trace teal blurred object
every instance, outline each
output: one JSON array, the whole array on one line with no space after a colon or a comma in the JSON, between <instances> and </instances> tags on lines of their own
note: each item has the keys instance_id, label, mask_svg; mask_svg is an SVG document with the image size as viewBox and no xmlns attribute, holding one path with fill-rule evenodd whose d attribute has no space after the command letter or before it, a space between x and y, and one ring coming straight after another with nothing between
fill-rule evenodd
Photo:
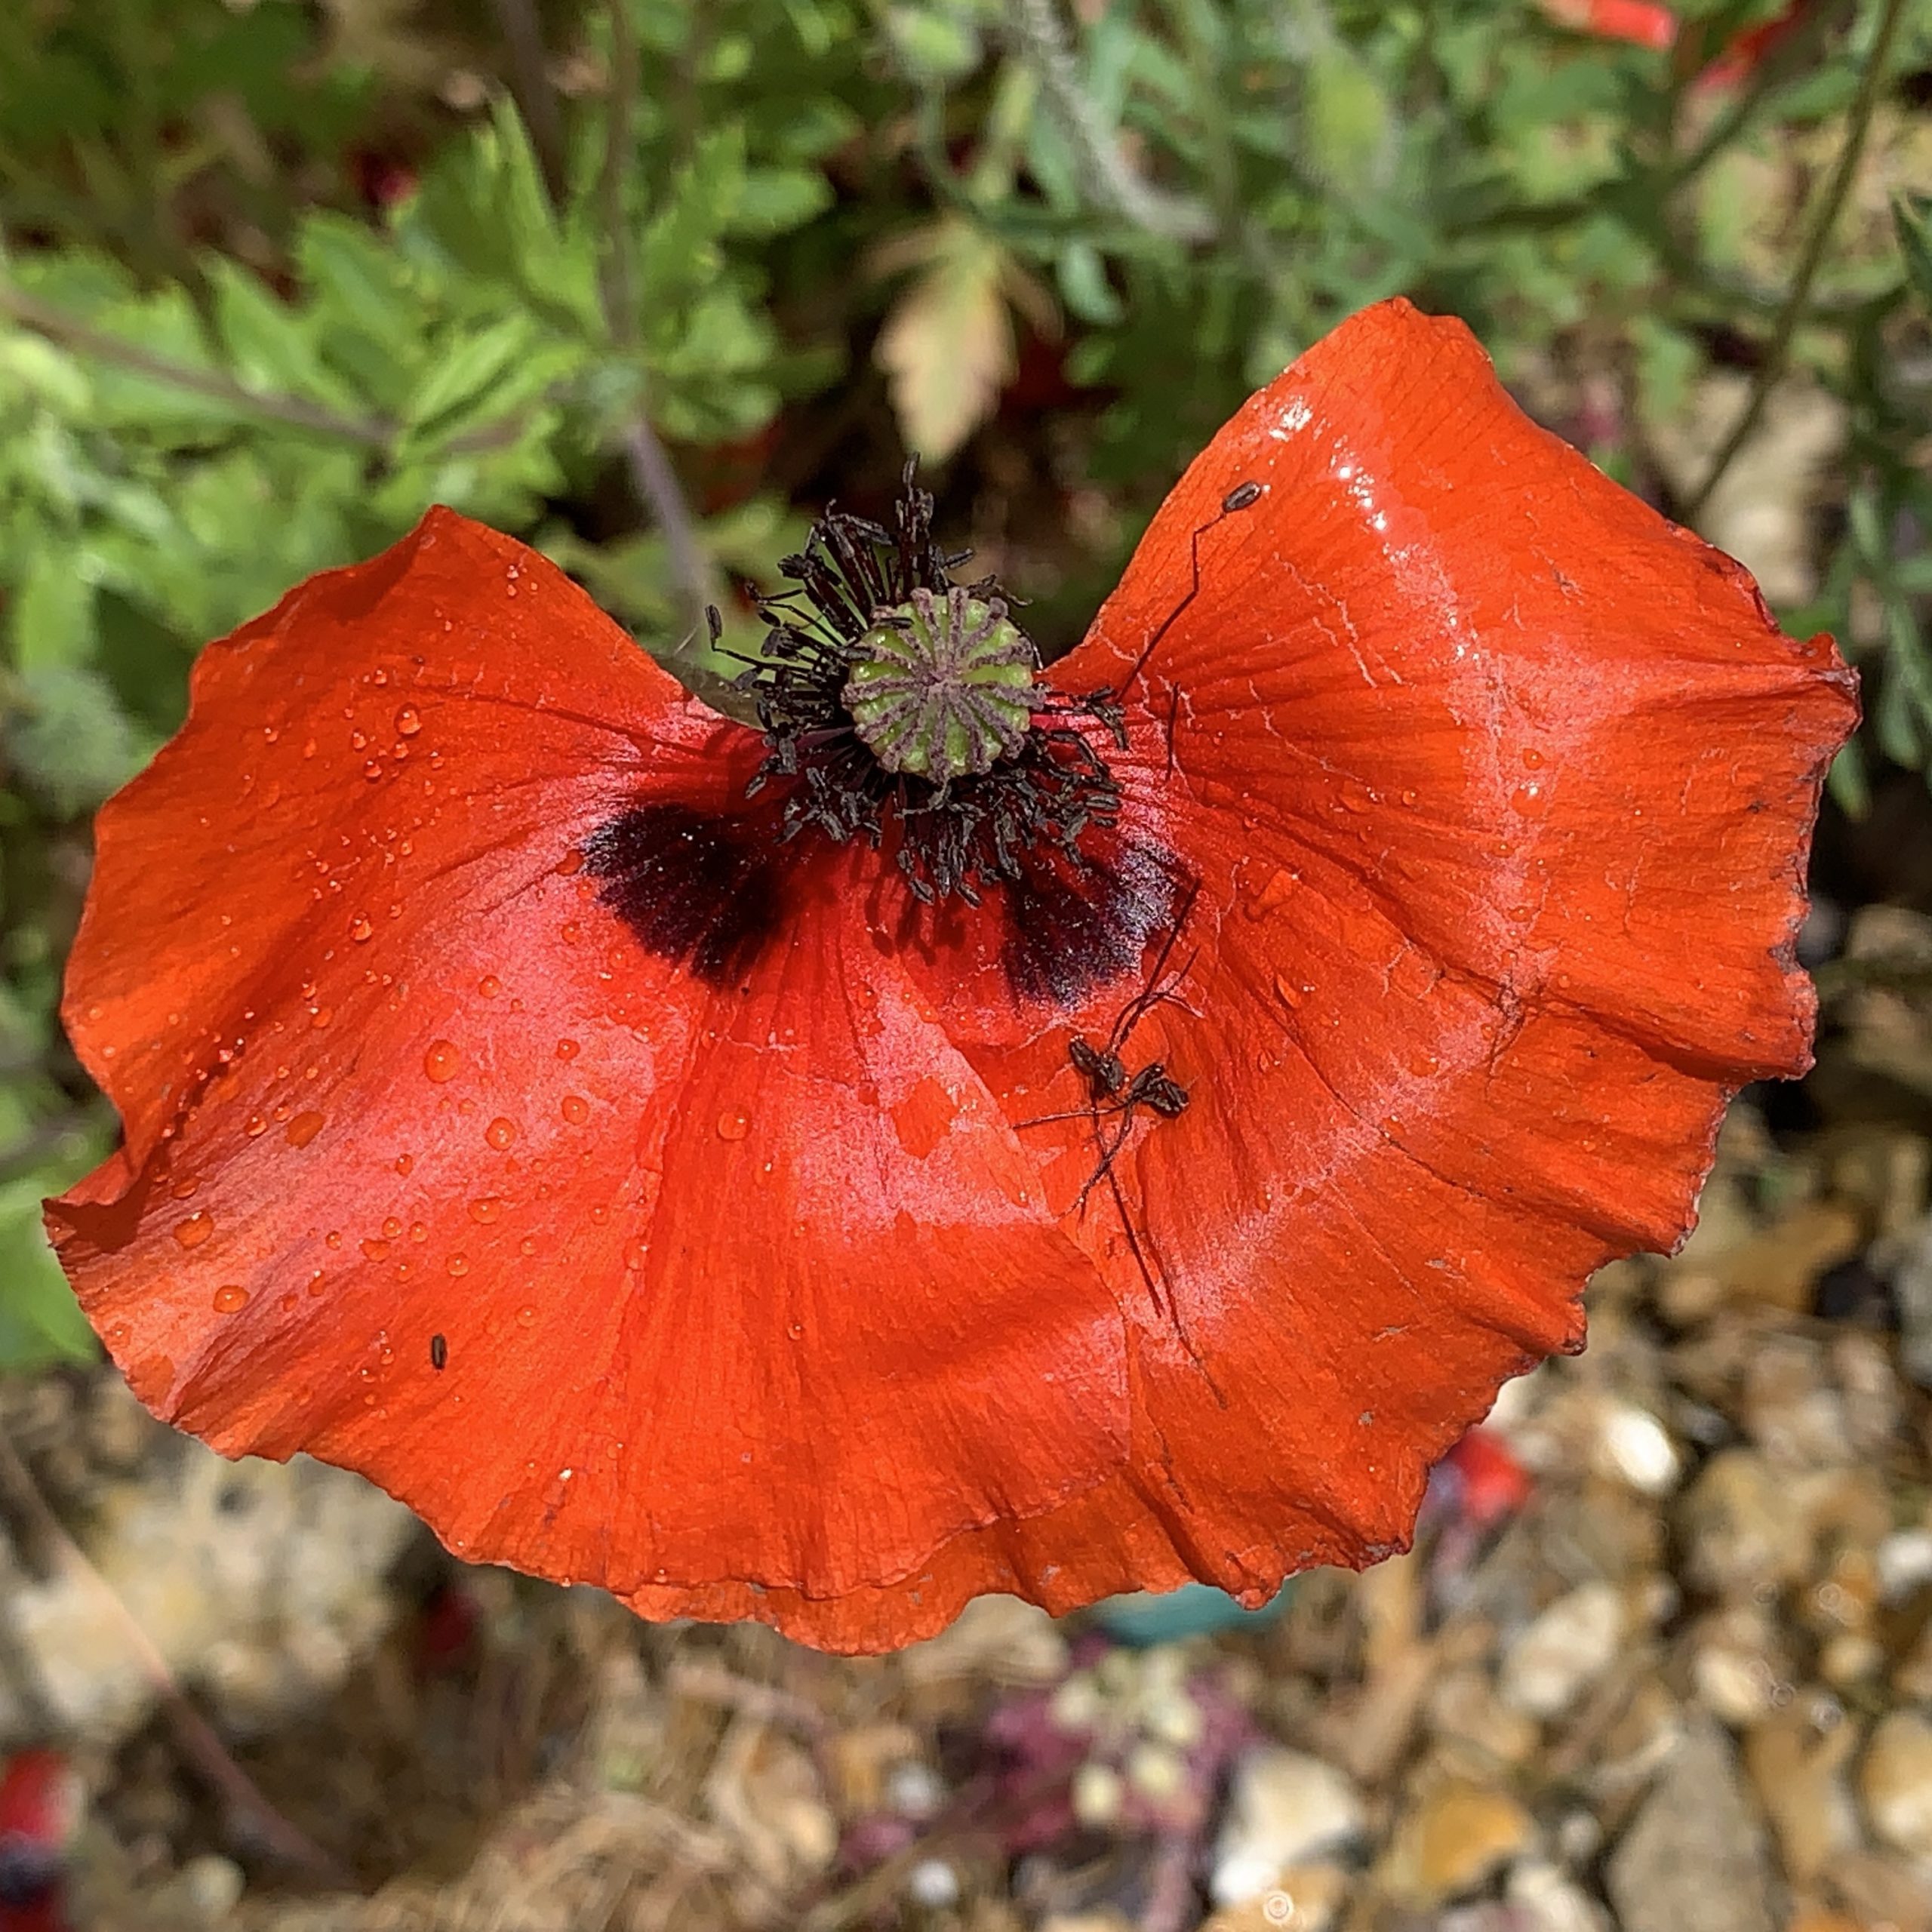
<instances>
[{"instance_id":1,"label":"teal blurred object","mask_svg":"<svg viewBox=\"0 0 1932 1932\"><path fill-rule=\"evenodd\" d=\"M1106 1598L1095 1606L1092 1614L1100 1627L1121 1644L1143 1647L1192 1636L1264 1624L1280 1615L1292 1599L1297 1580L1291 1577L1272 1599L1257 1610L1247 1610L1226 1593L1203 1584L1189 1583L1166 1594L1136 1593Z\"/></svg>"}]
</instances>

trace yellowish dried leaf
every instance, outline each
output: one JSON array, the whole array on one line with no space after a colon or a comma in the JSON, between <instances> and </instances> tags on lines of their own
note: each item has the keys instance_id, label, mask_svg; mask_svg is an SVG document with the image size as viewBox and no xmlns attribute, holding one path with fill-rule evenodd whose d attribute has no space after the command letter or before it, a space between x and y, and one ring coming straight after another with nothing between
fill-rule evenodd
<instances>
[{"instance_id":1,"label":"yellowish dried leaf","mask_svg":"<svg viewBox=\"0 0 1932 1932\"><path fill-rule=\"evenodd\" d=\"M895 300L878 339L875 353L888 378L891 401L907 447L931 461L945 461L989 416L1015 365L1015 344L1006 291L1010 274L998 245L968 223L949 218L899 253L901 259L915 252L923 263Z\"/></svg>"}]
</instances>

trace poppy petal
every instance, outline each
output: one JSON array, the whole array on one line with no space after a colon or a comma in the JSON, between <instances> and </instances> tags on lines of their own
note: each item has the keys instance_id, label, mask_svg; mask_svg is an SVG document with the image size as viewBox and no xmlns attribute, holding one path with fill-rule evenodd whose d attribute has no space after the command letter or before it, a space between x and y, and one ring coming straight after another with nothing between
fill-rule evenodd
<instances>
[{"instance_id":1,"label":"poppy petal","mask_svg":"<svg viewBox=\"0 0 1932 1932\"><path fill-rule=\"evenodd\" d=\"M783 941L707 978L660 870L645 912L580 861L601 833L655 811L703 816L738 807L762 743L694 705L566 579L523 548L444 512L374 564L317 580L202 659L185 731L100 817L97 884L69 980L67 1014L78 1050L124 1114L126 1149L51 1210L62 1254L87 1310L143 1400L227 1453L309 1451L361 1470L412 1505L463 1554L615 1588L771 1584L817 1595L889 1585L963 1530L1054 1507L1124 1461L1129 1426L1124 1332L1112 1297L1046 1209L1031 1156L906 977L867 932L851 855L831 853L788 874Z\"/></svg>"},{"instance_id":2,"label":"poppy petal","mask_svg":"<svg viewBox=\"0 0 1932 1932\"><path fill-rule=\"evenodd\" d=\"M1132 1061L1158 1061L1192 1091L1185 1115L1147 1124L1116 1162L1126 1205L1174 1307L1168 1346L1141 1337L1142 1418L1164 1460L1137 1472L1150 1488L1172 1473L1174 1522L1192 1532L1192 1571L1254 1595L1300 1561L1365 1561L1406 1537L1428 1462L1486 1410L1499 1382L1552 1349L1580 1346L1583 1278L1612 1256L1672 1244L1687 1228L1727 1094L1749 1078L1803 1071L1813 997L1793 955L1808 835L1825 765L1856 719L1850 677L1827 641L1783 638L1739 567L1654 515L1514 408L1466 330L1392 302L1346 323L1247 405L1181 481L1063 679L1073 689L1124 682L1141 718L1123 826L1155 823L1202 884L1186 942L1194 964L1134 1034ZM1017 1111L1051 1066L1035 1054L1006 1063Z\"/></svg>"},{"instance_id":3,"label":"poppy petal","mask_svg":"<svg viewBox=\"0 0 1932 1932\"><path fill-rule=\"evenodd\" d=\"M1118 761L1123 829L1164 844L1198 880L1177 995L1147 1010L1122 1057L1160 1063L1189 1090L1184 1114L1145 1121L1122 1145L1118 1208L1097 1198L1069 1220L1136 1321L1136 1466L1051 1516L940 1552L926 1588L937 1597L952 1566L1052 1603L1200 1577L1257 1600L1297 1567L1372 1561L1407 1540L1429 1463L1486 1411L1500 1382L1555 1349L1581 1346L1583 1283L1605 1260L1681 1238L1731 1090L1807 1064L1813 995L1793 955L1806 849L1824 766L1856 720L1850 678L1827 641L1783 638L1739 567L1652 512L1515 410L1466 331L1392 302L1346 323L1247 405L1177 486L1081 649L1056 669L1068 688L1123 688L1137 714L1134 752ZM1106 1036L1125 997L1116 991L1020 1041L984 990L982 1023L955 987L954 1032L1018 1119L1069 1091L1068 1035ZM1075 1113L1047 1176L1069 1208L1094 1169L1091 1124ZM1150 1263L1143 1283L1121 1238L1128 1226ZM844 1607L811 1607L820 1627L836 1630Z\"/></svg>"},{"instance_id":4,"label":"poppy petal","mask_svg":"<svg viewBox=\"0 0 1932 1932\"><path fill-rule=\"evenodd\" d=\"M1807 1064L1812 995L1791 949L1804 908L1803 860L1823 768L1856 719L1853 680L1828 639L1783 637L1741 567L1653 512L1515 409L1466 328L1390 301L1346 322L1244 408L1182 479L1064 676L1071 685L1116 677L1198 574L1200 590L1161 638L1140 676L1144 703L1164 727L1171 695L1182 702L1171 740L1178 774L1203 809L1269 841L1242 866L1241 896L1264 901L1294 883L1275 866L1317 858L1364 880L1398 931L1444 971L1595 1015L1716 1080L1798 1072ZM1238 514L1221 508L1243 485L1260 493Z\"/></svg>"}]
</instances>

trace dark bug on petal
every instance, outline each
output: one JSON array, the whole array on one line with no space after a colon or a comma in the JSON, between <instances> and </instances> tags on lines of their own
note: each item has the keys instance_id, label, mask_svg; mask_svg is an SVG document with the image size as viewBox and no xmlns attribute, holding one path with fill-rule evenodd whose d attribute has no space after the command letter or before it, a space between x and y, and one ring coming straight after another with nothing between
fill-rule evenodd
<instances>
[{"instance_id":1,"label":"dark bug on petal","mask_svg":"<svg viewBox=\"0 0 1932 1932\"><path fill-rule=\"evenodd\" d=\"M432 1335L429 1341L429 1351L431 1365L435 1371L441 1372L445 1369L448 1358L448 1351L446 1337L440 1332Z\"/></svg>"},{"instance_id":2,"label":"dark bug on petal","mask_svg":"<svg viewBox=\"0 0 1932 1932\"><path fill-rule=\"evenodd\" d=\"M1187 591L1149 636L1115 694L1115 703L1124 702L1158 644L1197 598L1201 588L1200 544L1203 537L1227 518L1253 507L1265 494L1265 485L1251 480L1239 483L1223 497L1218 514L1194 530L1189 540L1190 582Z\"/></svg>"},{"instance_id":3,"label":"dark bug on petal","mask_svg":"<svg viewBox=\"0 0 1932 1932\"><path fill-rule=\"evenodd\" d=\"M1161 1280L1149 1257L1147 1238L1137 1226L1115 1166L1143 1108L1158 1119L1177 1119L1190 1104L1190 1092L1158 1060L1130 1070L1125 1054L1136 1027L1153 1006L1168 1002L1183 1004L1177 989L1193 963L1192 956L1171 974L1168 963L1192 909L1199 887L1195 881L1184 892L1144 988L1123 1007L1104 1041L1097 1044L1079 1035L1068 1043L1068 1062L1088 1085L1085 1106L1019 1122L1022 1128L1079 1118L1088 1121L1096 1164L1076 1196L1072 1211L1083 1215L1094 1190L1104 1183L1115 1208L1124 1240L1155 1310L1165 1316L1204 1376L1208 1371L1183 1323L1171 1287Z\"/></svg>"}]
</instances>

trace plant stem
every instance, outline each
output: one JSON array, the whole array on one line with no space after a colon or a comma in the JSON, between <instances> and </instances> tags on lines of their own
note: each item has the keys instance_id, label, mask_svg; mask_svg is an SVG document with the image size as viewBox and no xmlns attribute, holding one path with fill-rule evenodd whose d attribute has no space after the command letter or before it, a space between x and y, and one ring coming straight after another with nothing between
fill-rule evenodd
<instances>
[{"instance_id":1,"label":"plant stem","mask_svg":"<svg viewBox=\"0 0 1932 1932\"><path fill-rule=\"evenodd\" d=\"M1761 421L1771 393L1784 371L1795 335L1808 307L1810 293L1860 161L1890 57L1905 10L1905 0L1884 0L1878 26L1851 109L1844 146L1823 195L1790 289L1756 372L1747 405L1712 460L1705 478L1685 506L1685 520L1694 522Z\"/></svg>"},{"instance_id":2,"label":"plant stem","mask_svg":"<svg viewBox=\"0 0 1932 1932\"><path fill-rule=\"evenodd\" d=\"M11 1438L0 1430L0 1492L26 1521L55 1567L78 1587L95 1595L115 1625L171 1724L183 1752L235 1814L247 1820L264 1847L291 1866L331 1886L346 1889L354 1885L353 1876L338 1860L315 1842L274 1806L228 1750L219 1734L183 1692L165 1659L114 1589L84 1553L53 1512Z\"/></svg>"},{"instance_id":3,"label":"plant stem","mask_svg":"<svg viewBox=\"0 0 1932 1932\"><path fill-rule=\"evenodd\" d=\"M1008 35L1020 56L1036 71L1047 100L1073 149L1091 198L1118 217L1149 233L1188 241L1204 240L1215 232L1214 217L1194 201L1170 195L1151 186L1128 165L1099 106L1085 91L1066 29L1053 0L1006 0L1005 16Z\"/></svg>"},{"instance_id":4,"label":"plant stem","mask_svg":"<svg viewBox=\"0 0 1932 1932\"><path fill-rule=\"evenodd\" d=\"M1856 0L1844 0L1844 5L1819 6L1806 13L1792 32L1764 55L1687 155L1668 166L1661 192L1674 193L1698 174L1741 133L1770 94L1801 74L1810 72L1826 34L1855 11Z\"/></svg>"},{"instance_id":5,"label":"plant stem","mask_svg":"<svg viewBox=\"0 0 1932 1932\"><path fill-rule=\"evenodd\" d=\"M644 379L637 325L637 295L631 232L623 189L632 151L631 108L641 83L638 44L624 0L612 0L608 9L613 63L606 142L599 184L599 199L605 230L601 295L613 343L630 356L641 384ZM673 577L684 606L683 620L695 631L701 626L712 587L709 567L669 457L650 423L646 396L641 391L622 441L633 488L664 538Z\"/></svg>"},{"instance_id":6,"label":"plant stem","mask_svg":"<svg viewBox=\"0 0 1932 1932\"><path fill-rule=\"evenodd\" d=\"M494 10L506 47L512 72L512 91L528 133L552 204L561 205L568 189L561 116L550 78L540 22L529 0L493 0Z\"/></svg>"},{"instance_id":7,"label":"plant stem","mask_svg":"<svg viewBox=\"0 0 1932 1932\"><path fill-rule=\"evenodd\" d=\"M94 328L18 288L0 281L0 314L63 346L179 389L223 403L240 412L321 435L374 448L386 448L397 434L398 425L383 419L352 417L300 398L249 389L218 370L198 368L154 353L119 336Z\"/></svg>"}]
</instances>

